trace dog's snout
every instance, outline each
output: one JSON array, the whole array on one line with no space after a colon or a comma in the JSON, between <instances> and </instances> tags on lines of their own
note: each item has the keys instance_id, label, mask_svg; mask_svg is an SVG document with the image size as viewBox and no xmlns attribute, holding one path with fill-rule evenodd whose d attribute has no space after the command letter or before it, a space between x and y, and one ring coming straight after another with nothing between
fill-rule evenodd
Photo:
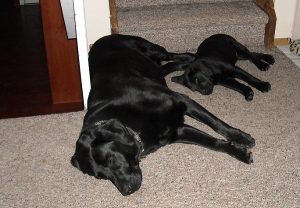
<instances>
[{"instance_id":1,"label":"dog's snout","mask_svg":"<svg viewBox=\"0 0 300 208\"><path fill-rule=\"evenodd\" d=\"M129 181L125 183L122 184L119 188L119 189L123 196L126 196L131 194L138 190L141 186L142 182L142 175L140 174L135 174L133 175L132 175Z\"/></svg>"},{"instance_id":2,"label":"dog's snout","mask_svg":"<svg viewBox=\"0 0 300 208\"><path fill-rule=\"evenodd\" d=\"M126 196L131 194L138 190L140 188L141 184L141 182L135 181L134 183L130 183L124 186L123 188L122 195Z\"/></svg>"},{"instance_id":3,"label":"dog's snout","mask_svg":"<svg viewBox=\"0 0 300 208\"><path fill-rule=\"evenodd\" d=\"M125 196L130 195L132 192L133 194L133 189L131 185L129 183L129 185L125 187L123 192L121 193Z\"/></svg>"}]
</instances>

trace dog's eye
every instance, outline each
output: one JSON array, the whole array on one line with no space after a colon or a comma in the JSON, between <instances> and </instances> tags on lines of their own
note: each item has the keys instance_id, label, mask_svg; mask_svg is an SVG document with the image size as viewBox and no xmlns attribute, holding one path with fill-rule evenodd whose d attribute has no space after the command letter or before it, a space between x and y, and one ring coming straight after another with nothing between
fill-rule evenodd
<instances>
[{"instance_id":1,"label":"dog's eye","mask_svg":"<svg viewBox=\"0 0 300 208\"><path fill-rule=\"evenodd\" d=\"M198 78L196 77L194 77L194 81L197 85L198 83Z\"/></svg>"},{"instance_id":2,"label":"dog's eye","mask_svg":"<svg viewBox=\"0 0 300 208\"><path fill-rule=\"evenodd\" d=\"M107 164L108 166L112 166L113 165L115 161L115 157L113 156L109 156L107 159Z\"/></svg>"},{"instance_id":3,"label":"dog's eye","mask_svg":"<svg viewBox=\"0 0 300 208\"><path fill-rule=\"evenodd\" d=\"M115 170L119 169L121 165L119 161L116 157L117 156L112 155L114 156L109 156L106 161L107 166L105 166L111 169L111 170Z\"/></svg>"}]
</instances>

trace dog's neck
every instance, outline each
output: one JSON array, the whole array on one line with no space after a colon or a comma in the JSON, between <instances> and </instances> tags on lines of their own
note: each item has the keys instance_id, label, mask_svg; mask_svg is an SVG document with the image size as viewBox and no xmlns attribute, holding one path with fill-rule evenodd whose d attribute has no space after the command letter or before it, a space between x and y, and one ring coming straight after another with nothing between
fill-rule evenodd
<instances>
[{"instance_id":1,"label":"dog's neck","mask_svg":"<svg viewBox=\"0 0 300 208\"><path fill-rule=\"evenodd\" d=\"M124 125L127 130L132 134L134 135L134 138L137 142L141 148L141 152L144 152L144 146L142 141L139 135L139 133L138 133L129 127ZM93 124L96 126L100 126L104 125L107 121L108 120L102 120L101 121L97 121L97 122Z\"/></svg>"}]
</instances>

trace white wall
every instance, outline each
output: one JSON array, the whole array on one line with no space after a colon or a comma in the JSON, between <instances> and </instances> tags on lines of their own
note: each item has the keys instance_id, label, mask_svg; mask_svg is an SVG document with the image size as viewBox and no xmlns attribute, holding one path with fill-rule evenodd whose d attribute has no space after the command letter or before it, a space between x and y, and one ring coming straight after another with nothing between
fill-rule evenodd
<instances>
[{"instance_id":1,"label":"white wall","mask_svg":"<svg viewBox=\"0 0 300 208\"><path fill-rule=\"evenodd\" d=\"M296 12L294 22L292 33L292 39L300 39L300 2L299 0L297 1Z\"/></svg>"},{"instance_id":2,"label":"white wall","mask_svg":"<svg viewBox=\"0 0 300 208\"><path fill-rule=\"evenodd\" d=\"M90 89L90 80L88 64L88 52L90 44L92 44L98 39L103 36L111 34L110 21L109 0L74 0L75 17L77 34L78 51L80 67L80 71L82 88L83 97L85 109L87 106L87 102L88 96Z\"/></svg>"},{"instance_id":3,"label":"white wall","mask_svg":"<svg viewBox=\"0 0 300 208\"><path fill-rule=\"evenodd\" d=\"M275 34L275 38L287 38L292 36L293 29L295 16L296 7L297 3L300 0L275 0L275 9L277 17L277 21Z\"/></svg>"},{"instance_id":4,"label":"white wall","mask_svg":"<svg viewBox=\"0 0 300 208\"><path fill-rule=\"evenodd\" d=\"M92 44L98 39L103 36L107 35L111 33L110 24L109 0L84 0L85 11L86 25L87 35L88 45Z\"/></svg>"}]
</instances>

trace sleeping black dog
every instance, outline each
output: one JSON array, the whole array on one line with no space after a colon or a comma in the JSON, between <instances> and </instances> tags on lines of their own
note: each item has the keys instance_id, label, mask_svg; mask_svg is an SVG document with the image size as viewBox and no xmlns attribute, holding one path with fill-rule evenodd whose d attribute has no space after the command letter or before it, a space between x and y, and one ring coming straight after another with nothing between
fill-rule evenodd
<instances>
[{"instance_id":1,"label":"sleeping black dog","mask_svg":"<svg viewBox=\"0 0 300 208\"><path fill-rule=\"evenodd\" d=\"M200 145L218 151L226 153L248 164L252 163L252 154L250 150L254 145L255 141L250 135L228 125L210 113L200 105L186 96L173 91L168 88L165 81L162 68L159 64L163 61L173 60L178 61L189 61L190 54L179 54L169 53L161 46L151 43L144 39L138 37L114 34L104 37L98 40L92 47L89 54L89 64L91 72L91 89L88 100L88 110L85 116L82 129L76 145L76 149L71 161L74 166L83 172L99 179L109 179L123 195L128 195L138 190L142 182L142 174L139 164L140 158L165 145L173 143L186 143ZM184 124L184 114L210 126L214 130L226 139L218 139L188 125Z\"/></svg>"},{"instance_id":2,"label":"sleeping black dog","mask_svg":"<svg viewBox=\"0 0 300 208\"><path fill-rule=\"evenodd\" d=\"M184 74L180 76L172 77L172 81L183 85L194 91L198 91L204 95L210 95L213 91L214 85L221 85L234 90L244 95L246 100L249 101L253 100L254 93L250 87L243 84L236 80L235 78L240 79L262 92L266 92L270 90L271 86L268 82L264 82L251 75L236 65L237 60L249 60L255 64L260 70L264 71L268 69L270 65L274 63L274 59L273 56L267 54L251 52L243 45L230 36L222 34L217 34L208 38L201 43L195 55L195 60L191 63L170 62L164 66L165 74L166 75L174 71L181 70L185 70Z\"/></svg>"}]
</instances>

